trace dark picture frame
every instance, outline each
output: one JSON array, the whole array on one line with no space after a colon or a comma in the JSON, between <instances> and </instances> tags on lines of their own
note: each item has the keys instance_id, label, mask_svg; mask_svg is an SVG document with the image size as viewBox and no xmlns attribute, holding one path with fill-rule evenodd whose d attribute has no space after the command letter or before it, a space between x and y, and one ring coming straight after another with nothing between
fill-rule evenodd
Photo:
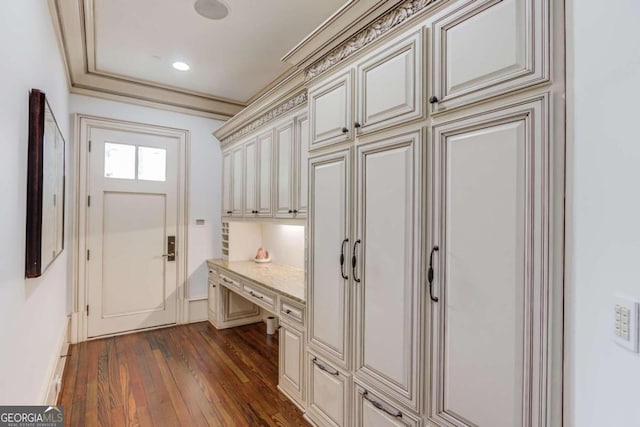
<instances>
[{"instance_id":1,"label":"dark picture frame","mask_svg":"<svg viewBox=\"0 0 640 427\"><path fill-rule=\"evenodd\" d=\"M66 143L47 100L45 93L37 89L32 89L29 98L29 126L27 184L25 277L29 278L40 277L64 250L65 197L66 165L65 158Z\"/></svg>"}]
</instances>

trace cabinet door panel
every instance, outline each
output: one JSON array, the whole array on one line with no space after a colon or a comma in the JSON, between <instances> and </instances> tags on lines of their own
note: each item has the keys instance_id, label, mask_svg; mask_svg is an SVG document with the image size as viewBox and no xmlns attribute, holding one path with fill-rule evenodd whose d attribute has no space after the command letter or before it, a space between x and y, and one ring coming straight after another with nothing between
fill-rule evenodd
<instances>
[{"instance_id":1,"label":"cabinet door panel","mask_svg":"<svg viewBox=\"0 0 640 427\"><path fill-rule=\"evenodd\" d=\"M233 181L232 186L232 214L235 216L241 216L243 212L243 202L244 180L244 170L243 166L244 160L243 147L240 147L232 151L232 161L233 165L232 170L232 177Z\"/></svg>"},{"instance_id":2,"label":"cabinet door panel","mask_svg":"<svg viewBox=\"0 0 640 427\"><path fill-rule=\"evenodd\" d=\"M293 123L288 123L276 129L276 169L276 216L290 217L293 215L289 211L293 211L293 191L292 187L293 179L294 134L293 127Z\"/></svg>"},{"instance_id":3,"label":"cabinet door panel","mask_svg":"<svg viewBox=\"0 0 640 427\"><path fill-rule=\"evenodd\" d=\"M232 152L227 152L223 154L223 216L228 216L232 214Z\"/></svg>"},{"instance_id":4,"label":"cabinet door panel","mask_svg":"<svg viewBox=\"0 0 640 427\"><path fill-rule=\"evenodd\" d=\"M352 72L348 72L340 75L309 90L309 103L311 135L311 149L347 141L353 138L352 125L352 90L351 86ZM347 128L348 132L343 132L343 128Z\"/></svg>"},{"instance_id":5,"label":"cabinet door panel","mask_svg":"<svg viewBox=\"0 0 640 427\"><path fill-rule=\"evenodd\" d=\"M307 415L311 417L318 425L337 427L344 427L350 425L350 408L349 401L351 397L349 393L350 378L345 376L344 374L336 369L327 361L319 358L308 352L309 382L309 405Z\"/></svg>"},{"instance_id":6,"label":"cabinet door panel","mask_svg":"<svg viewBox=\"0 0 640 427\"><path fill-rule=\"evenodd\" d=\"M303 401L304 380L304 340L303 333L285 324L281 324L279 339L279 386L300 403Z\"/></svg>"},{"instance_id":7,"label":"cabinet door panel","mask_svg":"<svg viewBox=\"0 0 640 427\"><path fill-rule=\"evenodd\" d=\"M417 427L421 425L421 420L414 415L400 408L379 395L370 391L358 384L354 385L355 399L355 405L354 409L355 419L355 427Z\"/></svg>"},{"instance_id":8,"label":"cabinet door panel","mask_svg":"<svg viewBox=\"0 0 640 427\"><path fill-rule=\"evenodd\" d=\"M345 150L330 155L312 158L310 162L310 226L308 239L310 251L308 275L309 285L309 340L314 349L337 360L342 368L348 369L350 336L348 323L350 315L350 282L342 277L339 260L341 243L349 237L349 214L350 210L349 199L350 177L349 166L349 151ZM345 260L349 260L350 240L343 243ZM350 277L348 261L343 270Z\"/></svg>"},{"instance_id":9,"label":"cabinet door panel","mask_svg":"<svg viewBox=\"0 0 640 427\"><path fill-rule=\"evenodd\" d=\"M244 178L245 183L244 200L244 216L248 217L253 216L256 209L256 186L258 177L257 174L257 167L258 153L256 140L255 139L248 142L244 145L244 155L245 153L244 169L245 173Z\"/></svg>"},{"instance_id":10,"label":"cabinet door panel","mask_svg":"<svg viewBox=\"0 0 640 427\"><path fill-rule=\"evenodd\" d=\"M306 216L308 205L308 161L309 139L309 121L307 117L303 116L297 120L296 131L296 137L297 141L296 146L296 164L297 170L295 182L296 194L296 209L299 211L296 217L301 218Z\"/></svg>"},{"instance_id":11,"label":"cabinet door panel","mask_svg":"<svg viewBox=\"0 0 640 427\"><path fill-rule=\"evenodd\" d=\"M358 90L357 119L361 126L361 133L419 118L422 114L422 33L419 31L390 46L383 47L378 53L358 66L357 76L358 80Z\"/></svg>"},{"instance_id":12,"label":"cabinet door panel","mask_svg":"<svg viewBox=\"0 0 640 427\"><path fill-rule=\"evenodd\" d=\"M548 0L485 0L468 2L461 7L455 4L447 15L433 24L434 50L434 94L440 99L435 107L436 111L463 105L544 81L549 78L549 47Z\"/></svg>"},{"instance_id":13,"label":"cabinet door panel","mask_svg":"<svg viewBox=\"0 0 640 427\"><path fill-rule=\"evenodd\" d=\"M418 337L421 287L419 279L420 193L418 182L420 175L421 131L359 146L357 150L358 202L358 216L357 237L361 242L356 251L360 283L356 283L356 363L356 376L366 382L386 391L412 409L418 410L417 385L419 352Z\"/></svg>"},{"instance_id":14,"label":"cabinet door panel","mask_svg":"<svg viewBox=\"0 0 640 427\"><path fill-rule=\"evenodd\" d=\"M258 137L258 151L259 175L257 195L257 209L260 216L272 216L272 199L273 177L273 131Z\"/></svg>"},{"instance_id":15,"label":"cabinet door panel","mask_svg":"<svg viewBox=\"0 0 640 427\"><path fill-rule=\"evenodd\" d=\"M521 426L546 426L546 376L547 308L549 301L539 299L548 295L548 212L549 182L547 174L549 149L543 128L547 115L546 98L538 101L438 127L434 131L434 204L436 215L433 245L439 245L434 291L440 300L433 304L432 412L431 419L439 425L508 427Z\"/></svg>"}]
</instances>

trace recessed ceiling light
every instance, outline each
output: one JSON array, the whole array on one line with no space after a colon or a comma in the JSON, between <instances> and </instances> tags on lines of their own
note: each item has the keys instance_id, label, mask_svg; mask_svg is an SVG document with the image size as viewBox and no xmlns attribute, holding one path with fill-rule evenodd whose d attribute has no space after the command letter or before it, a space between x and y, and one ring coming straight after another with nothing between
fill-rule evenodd
<instances>
[{"instance_id":1,"label":"recessed ceiling light","mask_svg":"<svg viewBox=\"0 0 640 427\"><path fill-rule=\"evenodd\" d=\"M205 18L217 20L225 18L229 13L228 6L224 4L221 0L197 0L194 5L196 12Z\"/></svg>"},{"instance_id":2,"label":"recessed ceiling light","mask_svg":"<svg viewBox=\"0 0 640 427\"><path fill-rule=\"evenodd\" d=\"M181 71L186 71L190 69L190 66L187 64L183 62L175 62L172 64L175 69Z\"/></svg>"}]
</instances>

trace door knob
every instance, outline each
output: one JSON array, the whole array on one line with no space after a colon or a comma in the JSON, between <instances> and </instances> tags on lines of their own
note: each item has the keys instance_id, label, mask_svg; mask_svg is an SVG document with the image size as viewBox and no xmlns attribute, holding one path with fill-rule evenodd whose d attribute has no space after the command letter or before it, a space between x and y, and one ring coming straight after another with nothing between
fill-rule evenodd
<instances>
[{"instance_id":1,"label":"door knob","mask_svg":"<svg viewBox=\"0 0 640 427\"><path fill-rule=\"evenodd\" d=\"M360 128L361 126L362 125L358 122L355 122L354 124L355 128Z\"/></svg>"},{"instance_id":2,"label":"door knob","mask_svg":"<svg viewBox=\"0 0 640 427\"><path fill-rule=\"evenodd\" d=\"M434 104L439 102L439 101L438 97L434 96L431 96L428 101L429 101L430 104Z\"/></svg>"},{"instance_id":3,"label":"door knob","mask_svg":"<svg viewBox=\"0 0 640 427\"><path fill-rule=\"evenodd\" d=\"M342 130L343 133L348 133L348 131L349 131L347 127L343 127Z\"/></svg>"}]
</instances>

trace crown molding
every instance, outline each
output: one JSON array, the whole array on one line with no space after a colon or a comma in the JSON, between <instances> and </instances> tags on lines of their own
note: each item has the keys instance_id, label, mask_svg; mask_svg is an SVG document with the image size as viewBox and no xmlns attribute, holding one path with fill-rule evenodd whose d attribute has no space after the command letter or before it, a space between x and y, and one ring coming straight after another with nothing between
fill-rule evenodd
<instances>
[{"instance_id":1,"label":"crown molding","mask_svg":"<svg viewBox=\"0 0 640 427\"><path fill-rule=\"evenodd\" d=\"M197 115L209 115L216 118L227 119L233 116L247 106L245 102L210 95L104 72L95 68L95 29L93 9L94 0L49 0L49 5L55 31L61 50L71 92L83 91L95 93L105 93L104 97L115 96L128 98L128 102L162 109L192 111Z\"/></svg>"},{"instance_id":2,"label":"crown molding","mask_svg":"<svg viewBox=\"0 0 640 427\"><path fill-rule=\"evenodd\" d=\"M421 12L427 9L429 6L443 0L405 0L394 8L369 24L350 38L331 50L311 65L305 69L305 81L308 81L322 74L370 44L377 40L390 31L406 22Z\"/></svg>"},{"instance_id":3,"label":"crown molding","mask_svg":"<svg viewBox=\"0 0 640 427\"><path fill-rule=\"evenodd\" d=\"M220 140L222 148L229 145L247 135L276 119L306 103L308 98L307 90L305 89L294 96L279 104L238 130Z\"/></svg>"}]
</instances>

